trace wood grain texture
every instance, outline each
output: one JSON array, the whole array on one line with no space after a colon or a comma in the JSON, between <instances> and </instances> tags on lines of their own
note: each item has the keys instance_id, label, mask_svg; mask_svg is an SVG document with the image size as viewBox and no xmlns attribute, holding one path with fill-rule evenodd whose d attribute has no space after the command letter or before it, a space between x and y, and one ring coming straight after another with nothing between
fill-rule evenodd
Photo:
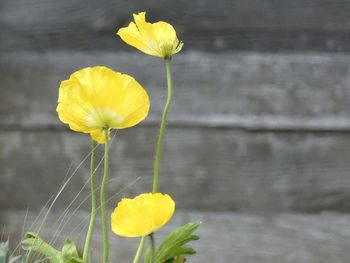
<instances>
[{"instance_id":1,"label":"wood grain texture","mask_svg":"<svg viewBox=\"0 0 350 263\"><path fill-rule=\"evenodd\" d=\"M117 47L127 50L128 48L115 37L115 31L119 28L128 24L131 19L131 13L147 10L151 21L164 20L174 24L180 36L186 44L186 49L223 50L297 50L350 51L349 38L350 38L348 16L350 9L350 3L346 0L298 1L278 0L269 1L249 0L218 0L214 2L208 0L178 1L165 0L159 1L113 1L109 0L99 1L74 1L64 0L60 1L48 0L3 0L0 4L0 50L39 50L49 48L63 48L103 50L108 49L113 50Z\"/></svg>"},{"instance_id":2,"label":"wood grain texture","mask_svg":"<svg viewBox=\"0 0 350 263\"><path fill-rule=\"evenodd\" d=\"M169 117L170 125L240 128L254 130L273 130L350 131L350 86L348 85L350 76L350 55L314 54L278 54L239 53L212 54L193 52L186 55L178 55L173 60L174 90L174 98ZM148 123L153 124L159 119L166 95L164 72L164 66L161 60L135 53L53 51L44 53L30 52L3 53L0 57L1 100L0 109L0 127L29 128L61 127L55 111L59 82L69 77L73 71L86 66L97 65L105 65L134 76L149 92L152 102L151 112Z\"/></svg>"},{"instance_id":3,"label":"wood grain texture","mask_svg":"<svg viewBox=\"0 0 350 263\"><path fill-rule=\"evenodd\" d=\"M253 133L222 129L210 129L194 128L190 129L170 128L167 132L164 152L161 168L160 190L174 196L179 208L216 211L241 211L257 213L267 213L275 211L295 211L311 213L328 210L350 212L349 192L350 184L349 170L350 156L349 134L280 133L264 132ZM0 185L6 186L0 192L0 209L19 208L40 208L50 197L56 193L66 174L70 175L77 169L57 204L58 208L66 207L89 180L88 160L79 167L80 163L89 152L89 139L87 135L62 131L0 131L1 152L0 157ZM140 127L118 132L112 145L111 170L111 181L108 185L109 196L115 195L116 199L112 199L110 206L114 205L117 199L151 190L154 146L158 128L148 127ZM75 202L81 202L88 197L89 191L87 185ZM81 207L86 208L88 202Z\"/></svg>"},{"instance_id":4,"label":"wood grain texture","mask_svg":"<svg viewBox=\"0 0 350 263\"><path fill-rule=\"evenodd\" d=\"M156 240L161 240L170 229L190 221L201 220L202 224L198 231L201 239L191 244L199 253L190 257L188 261L193 263L206 262L231 263L269 263L273 262L286 263L347 263L350 256L350 234L346 229L350 229L350 215L327 213L317 215L289 214L277 214L268 216L230 213L188 212L178 210L168 226L157 233ZM57 212L50 214L46 224L42 229L41 236L59 248L68 236L72 237L81 246L89 218L87 213L79 211L73 214L71 210L68 214ZM121 263L130 262L135 254L138 239L119 238L111 234L111 260L117 260ZM1 211L0 225L6 225L6 233L11 233L14 246L18 242L21 232L26 212L14 210L10 211ZM93 257L98 263L102 249L102 240L100 227L97 227L93 241ZM32 210L27 216L24 229L34 231L42 220L42 215L36 224L31 227L38 214ZM51 239L53 235L57 235L55 242Z\"/></svg>"}]
</instances>

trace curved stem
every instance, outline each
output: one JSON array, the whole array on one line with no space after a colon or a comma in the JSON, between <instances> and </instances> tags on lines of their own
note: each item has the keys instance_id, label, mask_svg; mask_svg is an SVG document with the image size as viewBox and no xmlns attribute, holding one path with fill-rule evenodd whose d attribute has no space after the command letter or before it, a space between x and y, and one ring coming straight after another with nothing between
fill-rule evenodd
<instances>
[{"instance_id":1,"label":"curved stem","mask_svg":"<svg viewBox=\"0 0 350 263\"><path fill-rule=\"evenodd\" d=\"M97 198L96 197L96 185L95 170L96 148L96 142L93 140L91 140L91 154L90 169L90 173L91 195L91 213L89 226L86 238L83 255L83 263L87 263L90 255L91 242L94 229L95 222L96 216Z\"/></svg>"},{"instance_id":2,"label":"curved stem","mask_svg":"<svg viewBox=\"0 0 350 263\"><path fill-rule=\"evenodd\" d=\"M156 148L156 152L154 164L153 188L153 193L154 193L158 192L159 184L159 166L161 155L162 148L166 126L167 118L168 113L172 98L172 80L170 62L171 62L171 58L165 58L165 64L167 80L167 90L168 92L167 99L162 116L159 134Z\"/></svg>"},{"instance_id":3,"label":"curved stem","mask_svg":"<svg viewBox=\"0 0 350 263\"><path fill-rule=\"evenodd\" d=\"M108 233L108 229L107 225L108 225L106 209L106 185L108 180L109 172L109 141L108 143L109 136L108 132L109 134L108 128L105 128L104 133L105 131L105 141L104 162L104 170L103 177L101 185L100 199L101 205L101 219L102 223L103 241L103 263L108 263L109 255Z\"/></svg>"},{"instance_id":4,"label":"curved stem","mask_svg":"<svg viewBox=\"0 0 350 263\"><path fill-rule=\"evenodd\" d=\"M133 263L138 263L141 257L145 242L146 238L146 236L143 236L140 241L140 243L136 253L135 257L133 261Z\"/></svg>"}]
</instances>

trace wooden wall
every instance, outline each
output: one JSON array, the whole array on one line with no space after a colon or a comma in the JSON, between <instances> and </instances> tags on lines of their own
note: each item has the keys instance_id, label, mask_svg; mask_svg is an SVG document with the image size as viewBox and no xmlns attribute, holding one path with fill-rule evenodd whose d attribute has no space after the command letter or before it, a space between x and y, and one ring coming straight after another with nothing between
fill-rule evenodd
<instances>
[{"instance_id":1,"label":"wooden wall","mask_svg":"<svg viewBox=\"0 0 350 263\"><path fill-rule=\"evenodd\" d=\"M189 220L203 220L200 232L202 239L195 245L200 252L188 262L240 263L244 262L345 263L350 257L350 173L350 30L350 0L299 1L277 0L262 1L254 0L130 1L0 0L0 224L6 225L5 232L11 234L15 244L19 239L23 224L28 230L42 207L58 189L65 177L76 171L67 188L57 202L42 234L49 238L55 228L59 230L58 244L70 233L78 230L77 240L82 241L88 208L88 186L82 189L88 179L88 160L76 169L89 151L89 136L72 132L59 122L55 111L59 83L74 71L85 66L104 65L134 76L149 92L152 102L150 117L138 127L117 132L113 140L109 192L111 210L122 196L131 196L149 190L152 182L153 157L161 110L166 98L164 67L161 60L144 55L126 45L115 34L116 29L128 24L132 13L146 10L151 21L164 20L173 23L185 45L183 52L173 58L174 100L171 109L161 169L161 191L170 193L176 199L178 212L168 229ZM113 257L130 263L137 242L112 237ZM101 248L99 231L94 242L96 259ZM68 214L61 213L81 191Z\"/></svg>"}]
</instances>

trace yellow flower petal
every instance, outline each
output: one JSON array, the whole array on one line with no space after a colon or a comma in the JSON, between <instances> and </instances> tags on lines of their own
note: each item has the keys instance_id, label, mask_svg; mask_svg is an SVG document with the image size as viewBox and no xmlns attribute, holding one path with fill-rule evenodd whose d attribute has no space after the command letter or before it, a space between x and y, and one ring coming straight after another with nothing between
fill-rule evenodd
<instances>
[{"instance_id":1,"label":"yellow flower petal","mask_svg":"<svg viewBox=\"0 0 350 263\"><path fill-rule=\"evenodd\" d=\"M154 23L150 23L146 22L146 12L141 12L141 13L133 15L135 23L131 22L128 27L122 28L118 30L117 35L119 35L123 41L132 46L149 55L165 58L168 58L182 49L183 43L179 41L176 35L176 32L172 25L162 21Z\"/></svg>"},{"instance_id":2,"label":"yellow flower petal","mask_svg":"<svg viewBox=\"0 0 350 263\"><path fill-rule=\"evenodd\" d=\"M120 201L111 216L112 231L116 234L125 237L136 237L145 236L156 231L166 224L171 218L175 209L175 203L169 195L158 193L144 193L132 199L125 198Z\"/></svg>"},{"instance_id":3,"label":"yellow flower petal","mask_svg":"<svg viewBox=\"0 0 350 263\"><path fill-rule=\"evenodd\" d=\"M121 129L131 127L143 120L148 114L150 104L148 94L143 88L135 79L128 75L116 72L106 67L100 66L90 67L79 70L72 74L68 80L62 81L59 90L59 94L57 110L60 120L64 123L68 124L71 129L78 132L89 133L93 139L100 143L105 143L104 129Z\"/></svg>"},{"instance_id":4,"label":"yellow flower petal","mask_svg":"<svg viewBox=\"0 0 350 263\"><path fill-rule=\"evenodd\" d=\"M122 28L118 31L118 35L122 38L122 40L149 55L155 56L159 56L158 53L157 49L153 49L151 46L149 46L145 38L141 36L139 32L135 23L131 22L127 28Z\"/></svg>"}]
</instances>

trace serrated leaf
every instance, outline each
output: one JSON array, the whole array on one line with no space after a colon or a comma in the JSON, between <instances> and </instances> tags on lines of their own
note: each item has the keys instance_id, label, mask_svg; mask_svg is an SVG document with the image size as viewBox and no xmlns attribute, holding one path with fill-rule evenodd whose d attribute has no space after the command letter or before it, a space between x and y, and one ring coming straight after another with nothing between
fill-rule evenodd
<instances>
[{"instance_id":1,"label":"serrated leaf","mask_svg":"<svg viewBox=\"0 0 350 263\"><path fill-rule=\"evenodd\" d=\"M43 240L35 233L31 232L27 232L23 241L22 242L22 248L27 251L33 251L39 253L43 255L47 258L53 263L62 263L61 256L61 252L55 249Z\"/></svg>"},{"instance_id":2,"label":"serrated leaf","mask_svg":"<svg viewBox=\"0 0 350 263\"><path fill-rule=\"evenodd\" d=\"M154 254L154 263L176 263L180 262L181 263L185 261L184 255L190 255L197 253L193 248L184 247L184 245L191 241L200 239L200 238L192 233L200 226L200 222L192 222L177 228L170 233L156 250ZM145 257L145 263L151 263L151 250L147 249ZM177 259L179 261L173 261Z\"/></svg>"},{"instance_id":3,"label":"serrated leaf","mask_svg":"<svg viewBox=\"0 0 350 263\"><path fill-rule=\"evenodd\" d=\"M72 263L81 262L76 260L80 260L79 256L75 243L71 240L67 239L64 243L61 254L62 254L62 259L64 263Z\"/></svg>"},{"instance_id":4,"label":"serrated leaf","mask_svg":"<svg viewBox=\"0 0 350 263\"><path fill-rule=\"evenodd\" d=\"M82 259L79 256L76 246L72 240L66 240L62 249L62 252L57 250L51 246L43 240L35 233L31 232L27 232L25 235L25 239L22 242L22 248L27 251L33 251L41 254L53 263L82 263Z\"/></svg>"}]
</instances>

